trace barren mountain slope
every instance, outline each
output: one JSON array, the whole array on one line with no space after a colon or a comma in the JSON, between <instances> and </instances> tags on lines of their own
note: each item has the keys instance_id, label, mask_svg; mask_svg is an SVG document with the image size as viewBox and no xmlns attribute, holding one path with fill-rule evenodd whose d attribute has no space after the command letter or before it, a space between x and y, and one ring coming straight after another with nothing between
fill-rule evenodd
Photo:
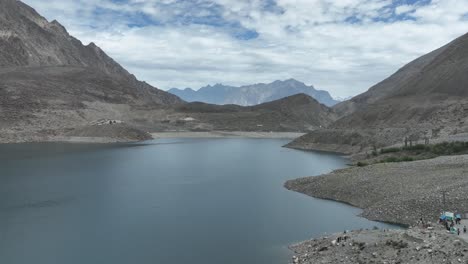
<instances>
[{"instance_id":1,"label":"barren mountain slope","mask_svg":"<svg viewBox=\"0 0 468 264\"><path fill-rule=\"evenodd\" d=\"M152 96L142 99L159 104L168 104L181 103L180 99L175 96L156 89L144 83L140 82L93 43L85 46L78 40L68 34L65 28L56 21L49 22L30 7L19 1L13 0L0 0L0 68L52 66L71 66L89 68L106 78L110 76L117 81L128 86L129 90L138 89L138 93L143 93ZM21 72L27 71L22 68Z\"/></svg>"},{"instance_id":2,"label":"barren mountain slope","mask_svg":"<svg viewBox=\"0 0 468 264\"><path fill-rule=\"evenodd\" d=\"M193 127L202 130L225 130L248 131L310 131L332 123L335 119L335 114L327 107L321 104L309 96L304 94L299 94L271 102L249 107L243 107L235 105L225 105L221 106L202 103L189 103L178 107L176 111L185 114L187 118L192 118L196 120L189 122L198 125Z\"/></svg>"},{"instance_id":3,"label":"barren mountain slope","mask_svg":"<svg viewBox=\"0 0 468 264\"><path fill-rule=\"evenodd\" d=\"M396 94L401 87L406 85L410 81L418 76L423 68L429 64L434 58L444 51L447 45L421 57L409 63L400 69L388 78L370 88L367 92L361 94L354 97L349 100L340 103L333 107L336 112L342 117L348 115L373 103L379 100Z\"/></svg>"},{"instance_id":4,"label":"barren mountain slope","mask_svg":"<svg viewBox=\"0 0 468 264\"><path fill-rule=\"evenodd\" d=\"M3 139L11 138L5 141L22 141L21 137L27 137L23 140L33 140L35 136L45 135L55 130L67 129L87 124L93 120L120 117L129 122L136 117L137 112L131 110L135 108L144 108L152 110L163 109L175 104L184 103L178 97L155 88L137 79L92 43L86 46L70 35L57 21L49 22L30 7L19 1L13 0L0 0L0 127Z\"/></svg>"},{"instance_id":5,"label":"barren mountain slope","mask_svg":"<svg viewBox=\"0 0 468 264\"><path fill-rule=\"evenodd\" d=\"M387 79L373 87L368 91L348 101L335 106L334 110L342 117L330 126L331 130L316 131L297 140L289 145L293 147L313 149L331 150L346 149L352 152L357 149L361 150L371 146L382 146L403 142L404 137L410 137L415 140L425 138L433 138L468 132L468 33L443 47L424 56L412 62ZM352 141L349 137L350 133L354 135Z\"/></svg>"},{"instance_id":6,"label":"barren mountain slope","mask_svg":"<svg viewBox=\"0 0 468 264\"><path fill-rule=\"evenodd\" d=\"M335 109L342 113L344 108L350 109L354 108L355 112L351 113L337 122L333 127L342 127L377 126L381 125L390 126L403 124L411 122L415 123L426 122L437 123L445 120L433 120L433 115L441 111L446 107L455 103L465 104L468 97L468 33L445 46L422 57L412 62L387 79L373 87L367 92L339 105Z\"/></svg>"}]
</instances>

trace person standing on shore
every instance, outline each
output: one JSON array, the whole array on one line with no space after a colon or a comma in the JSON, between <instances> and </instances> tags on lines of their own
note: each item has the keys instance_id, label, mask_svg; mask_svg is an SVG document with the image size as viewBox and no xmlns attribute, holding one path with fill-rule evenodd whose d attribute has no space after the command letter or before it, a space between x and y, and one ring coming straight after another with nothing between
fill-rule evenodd
<instances>
[{"instance_id":1,"label":"person standing on shore","mask_svg":"<svg viewBox=\"0 0 468 264\"><path fill-rule=\"evenodd\" d=\"M466 233L467 229L465 225L463 229L464 233Z\"/></svg>"}]
</instances>

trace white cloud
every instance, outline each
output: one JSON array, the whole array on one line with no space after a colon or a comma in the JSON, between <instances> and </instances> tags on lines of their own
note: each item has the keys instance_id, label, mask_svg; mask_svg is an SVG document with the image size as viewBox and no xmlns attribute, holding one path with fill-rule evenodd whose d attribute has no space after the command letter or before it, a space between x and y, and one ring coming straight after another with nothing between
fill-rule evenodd
<instances>
[{"instance_id":1,"label":"white cloud","mask_svg":"<svg viewBox=\"0 0 468 264\"><path fill-rule=\"evenodd\" d=\"M398 15L404 14L415 10L415 7L412 5L403 5L396 7L395 12Z\"/></svg>"},{"instance_id":2,"label":"white cloud","mask_svg":"<svg viewBox=\"0 0 468 264\"><path fill-rule=\"evenodd\" d=\"M345 97L362 92L377 82L383 79L411 60L441 46L468 31L468 21L461 18L468 12L468 1L450 0L433 0L429 5L402 5L395 8L390 0L276 0L276 6L266 5L266 0L213 0L210 4L202 0L187 1L175 0L133 0L125 4L117 4L107 0L25 0L49 19L56 19L66 26L72 34L85 42L94 42L141 79L163 89L174 87L189 87L198 88L207 84L220 83L238 85L294 78L330 91L333 95ZM127 26L142 14L161 23L139 27ZM240 25L246 30L256 31L259 35L254 39L246 40L234 37ZM191 23L197 19L209 19L222 25L211 26L201 23ZM398 15L407 14L409 20L391 20L394 12ZM114 11L110 13L96 15L96 7Z\"/></svg>"}]
</instances>

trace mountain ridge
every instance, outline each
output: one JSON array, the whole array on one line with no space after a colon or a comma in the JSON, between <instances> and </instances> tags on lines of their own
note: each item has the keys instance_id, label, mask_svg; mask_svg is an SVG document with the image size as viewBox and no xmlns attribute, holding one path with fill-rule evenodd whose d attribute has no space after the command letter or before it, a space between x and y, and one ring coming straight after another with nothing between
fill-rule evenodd
<instances>
[{"instance_id":1,"label":"mountain ridge","mask_svg":"<svg viewBox=\"0 0 468 264\"><path fill-rule=\"evenodd\" d=\"M463 87L468 84L468 32L444 46L418 58L406 65L388 78L372 87L366 92L353 98L349 101L336 106L335 109L339 114L339 108L346 104L351 103L358 104L356 110L337 122L333 127L342 127L344 126L353 127L358 118L362 118L364 113L371 114L368 108L388 103L393 100L402 100L407 101L410 97L416 102L426 101L431 101L431 104L442 104L451 98L457 98L461 101L465 100L468 95L468 90ZM386 119L376 118L368 121L366 125L376 126L381 125L379 121L386 121ZM410 121L412 117L405 117L405 120L389 120L389 125L399 124L405 121ZM422 115L418 115L414 117L416 122L428 121L426 117ZM381 109L375 113L383 112Z\"/></svg>"},{"instance_id":2,"label":"mountain ridge","mask_svg":"<svg viewBox=\"0 0 468 264\"><path fill-rule=\"evenodd\" d=\"M271 83L260 83L249 85L240 86L240 87L225 85L219 83L214 85L208 85L196 90L189 88L182 89L174 88L167 91L176 95L189 102L197 101L202 102L221 105L226 104L235 104L245 106L251 106L283 98L296 94L302 93L307 94L316 99L320 102L328 106L332 106L339 102L332 98L328 92L323 90L317 90L312 86L308 86L294 79L289 79L282 81L277 80Z\"/></svg>"},{"instance_id":3,"label":"mountain ridge","mask_svg":"<svg viewBox=\"0 0 468 264\"><path fill-rule=\"evenodd\" d=\"M100 48L92 42L87 45L83 45L82 42L70 35L63 25L55 20L49 22L32 8L20 1L12 0L1 0L0 5L0 48L2 51L0 54L0 68L17 67L34 67L55 66L60 67L67 66L93 68L101 72L106 75L110 75L114 78L127 83L149 96L145 100L159 104L169 104L182 102L179 98L151 86L144 82L138 81L135 76L131 74L119 64L110 57Z\"/></svg>"},{"instance_id":4,"label":"mountain ridge","mask_svg":"<svg viewBox=\"0 0 468 264\"><path fill-rule=\"evenodd\" d=\"M246 107L232 104L230 105L216 105L199 102L193 102L181 105L177 107L177 111L184 113L186 117L201 122L198 124L194 124L196 129L202 130L206 129L217 130L249 131L298 131L305 132L329 125L336 119L335 113L329 108L308 95L304 94L297 94L291 96L254 106L250 106Z\"/></svg>"}]
</instances>

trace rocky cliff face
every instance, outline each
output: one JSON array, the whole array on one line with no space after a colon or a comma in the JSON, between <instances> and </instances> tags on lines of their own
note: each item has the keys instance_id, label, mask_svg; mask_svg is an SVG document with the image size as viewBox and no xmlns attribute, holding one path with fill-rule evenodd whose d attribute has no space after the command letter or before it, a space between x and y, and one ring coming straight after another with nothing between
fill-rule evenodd
<instances>
[{"instance_id":1,"label":"rocky cliff face","mask_svg":"<svg viewBox=\"0 0 468 264\"><path fill-rule=\"evenodd\" d=\"M297 94L306 94L314 98L321 103L327 106L332 106L338 103L338 101L334 100L327 91L317 90L312 86L308 86L303 83L293 79L283 81L277 81L267 84L256 84L239 87L227 86L219 84L212 86L203 87L196 91L189 88L182 90L174 88L168 91L174 94L189 102L195 102L195 101L221 105L226 104L234 104L244 106L249 106L256 105L280 99Z\"/></svg>"}]
</instances>

